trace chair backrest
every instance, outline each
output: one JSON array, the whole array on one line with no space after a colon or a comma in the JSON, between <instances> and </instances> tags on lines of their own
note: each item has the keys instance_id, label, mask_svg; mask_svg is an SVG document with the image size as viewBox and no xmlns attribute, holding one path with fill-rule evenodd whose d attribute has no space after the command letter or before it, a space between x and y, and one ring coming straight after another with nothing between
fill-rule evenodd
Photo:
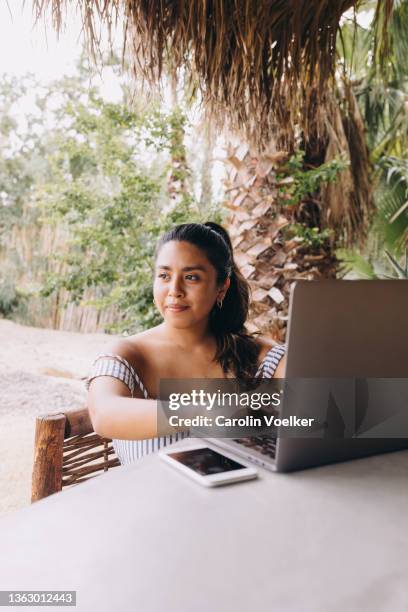
<instances>
[{"instance_id":1,"label":"chair backrest","mask_svg":"<svg viewBox=\"0 0 408 612\"><path fill-rule=\"evenodd\" d=\"M120 465L119 459L115 455L111 440L100 436L94 432L87 407L78 409L37 417L36 422L34 459L31 502L36 501L56 492L61 491L63 487L83 482L94 476L98 473Z\"/></svg>"}]
</instances>

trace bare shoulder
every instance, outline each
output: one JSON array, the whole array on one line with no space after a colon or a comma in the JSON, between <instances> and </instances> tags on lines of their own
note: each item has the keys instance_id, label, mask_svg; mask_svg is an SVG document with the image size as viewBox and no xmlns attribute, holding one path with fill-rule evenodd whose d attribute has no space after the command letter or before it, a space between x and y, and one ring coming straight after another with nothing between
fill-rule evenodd
<instances>
[{"instance_id":1,"label":"bare shoulder","mask_svg":"<svg viewBox=\"0 0 408 612\"><path fill-rule=\"evenodd\" d=\"M139 378L144 381L145 372L149 365L149 361L144 346L143 340L145 336L144 332L133 336L113 339L106 347L103 354L113 357L119 357L127 362L136 373ZM107 395L112 394L116 396L123 396L130 397L132 392L129 387L120 377L113 376L100 376L96 377L92 380L92 384L89 388L89 401L90 409L93 409L98 402L103 400ZM143 392L138 386L133 391L135 397L144 397Z\"/></svg>"},{"instance_id":2,"label":"bare shoulder","mask_svg":"<svg viewBox=\"0 0 408 612\"><path fill-rule=\"evenodd\" d=\"M125 359L131 363L138 357L138 347L137 343L132 342L127 338L119 338L114 340L107 346L106 353L112 355L118 356Z\"/></svg>"},{"instance_id":3,"label":"bare shoulder","mask_svg":"<svg viewBox=\"0 0 408 612\"><path fill-rule=\"evenodd\" d=\"M120 338L116 339L109 344L106 351L111 354L116 355L125 359L133 366L142 365L148 359L149 353L149 349L154 342L157 335L156 328L153 328L125 338Z\"/></svg>"}]
</instances>

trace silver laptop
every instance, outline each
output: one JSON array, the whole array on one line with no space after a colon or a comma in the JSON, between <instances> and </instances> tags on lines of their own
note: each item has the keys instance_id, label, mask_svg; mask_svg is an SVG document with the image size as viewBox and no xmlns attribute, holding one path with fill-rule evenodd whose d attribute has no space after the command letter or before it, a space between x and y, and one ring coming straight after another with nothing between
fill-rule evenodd
<instances>
[{"instance_id":1,"label":"silver laptop","mask_svg":"<svg viewBox=\"0 0 408 612\"><path fill-rule=\"evenodd\" d=\"M285 376L286 380L323 378L340 379L382 379L391 378L408 379L408 282L404 280L373 280L363 281L325 280L321 281L297 281L292 288L290 302ZM369 435L365 437L347 438L263 437L243 438L239 439L211 438L210 444L232 451L242 457L271 470L284 472L408 448L408 438L386 437L373 437ZM284 393L281 405L281 417L296 416L300 409L304 409L311 398L306 391L295 403ZM388 402L382 402L383 418L387 420L387 412L392 409ZM349 410L355 410L355 399Z\"/></svg>"}]
</instances>

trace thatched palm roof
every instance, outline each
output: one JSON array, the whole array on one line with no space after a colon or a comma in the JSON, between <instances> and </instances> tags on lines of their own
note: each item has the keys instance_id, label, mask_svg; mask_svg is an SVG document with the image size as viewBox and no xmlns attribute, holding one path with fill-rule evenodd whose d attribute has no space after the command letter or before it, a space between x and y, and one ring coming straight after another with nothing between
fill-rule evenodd
<instances>
[{"instance_id":1,"label":"thatched palm roof","mask_svg":"<svg viewBox=\"0 0 408 612\"><path fill-rule=\"evenodd\" d=\"M63 24L65 12L76 4L80 7L88 41L93 48L98 45L97 34L100 22L110 24L118 19L123 20L131 66L135 75L157 82L164 68L175 75L182 67L200 90L206 108L224 121L228 121L234 127L245 128L246 133L257 143L266 142L274 132L290 138L295 124L308 128L308 118L316 115L326 87L330 86L334 71L336 38L341 17L345 11L362 3L362 0L75 0L32 0L37 18L51 10L55 27L59 29ZM377 21L385 27L394 0L378 0Z\"/></svg>"}]
</instances>

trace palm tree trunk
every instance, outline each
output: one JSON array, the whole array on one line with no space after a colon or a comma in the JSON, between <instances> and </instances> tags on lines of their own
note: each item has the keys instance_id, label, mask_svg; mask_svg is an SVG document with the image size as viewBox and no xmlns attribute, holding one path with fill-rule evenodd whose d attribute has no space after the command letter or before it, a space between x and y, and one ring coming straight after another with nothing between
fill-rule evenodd
<instances>
[{"instance_id":1,"label":"palm tree trunk","mask_svg":"<svg viewBox=\"0 0 408 612\"><path fill-rule=\"evenodd\" d=\"M370 184L370 167L364 132L364 125L351 91L346 89L341 106L333 97L327 103L324 133L309 139L306 144L305 166L311 168L340 156L350 159L350 166L338 175L336 182L322 186L318 193L310 194L295 206L285 206L285 187L293 182L286 166L290 154L277 150L272 144L262 155L245 145L230 148L228 157L231 167L227 187L227 205L231 212L229 226L238 265L249 282L252 290L252 304L248 328L252 331L259 331L282 343L285 338L290 289L295 280L306 279L336 278L339 268L336 252L337 246L364 241L370 213L374 207ZM304 238L309 230L319 233L330 229L330 236L316 241ZM294 223L304 231L296 232L291 231Z\"/></svg>"},{"instance_id":2,"label":"palm tree trunk","mask_svg":"<svg viewBox=\"0 0 408 612\"><path fill-rule=\"evenodd\" d=\"M227 205L231 211L229 229L234 247L236 262L250 284L252 291L252 303L248 327L251 332L259 331L280 342L284 341L286 328L290 288L291 284L298 279L335 278L338 263L330 243L317 250L305 247L298 238L285 238L285 230L294 220L294 212L283 206L279 192L281 188L290 178L279 179L279 175L289 157L287 153L271 149L260 156L243 144L234 150L230 150L228 158L233 167L229 180L227 191L229 198Z\"/></svg>"}]
</instances>

